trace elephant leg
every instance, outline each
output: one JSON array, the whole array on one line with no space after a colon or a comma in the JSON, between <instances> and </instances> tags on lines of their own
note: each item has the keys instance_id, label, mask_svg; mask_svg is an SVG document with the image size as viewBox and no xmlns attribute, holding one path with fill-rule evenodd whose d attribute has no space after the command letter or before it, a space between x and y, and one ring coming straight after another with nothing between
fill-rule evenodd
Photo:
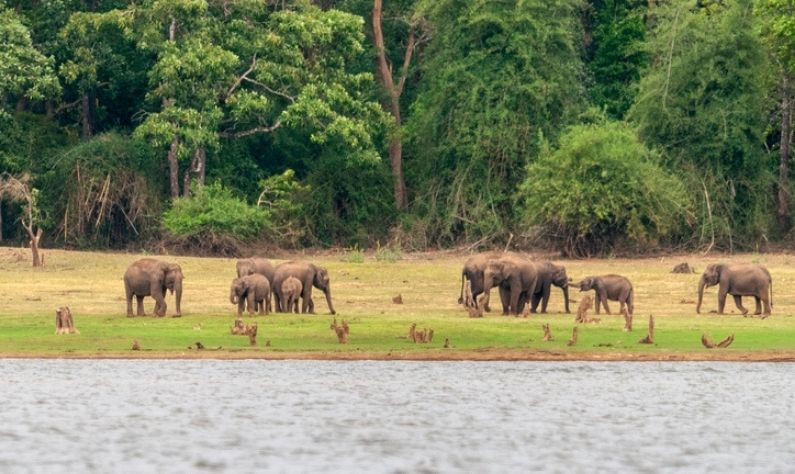
<instances>
[{"instance_id":1,"label":"elephant leg","mask_svg":"<svg viewBox=\"0 0 795 474\"><path fill-rule=\"evenodd\" d=\"M136 295L136 314L139 316L145 316L144 306L143 299L144 301L144 296ZM127 313L131 315L131 312L127 311L129 312Z\"/></svg>"},{"instance_id":2,"label":"elephant leg","mask_svg":"<svg viewBox=\"0 0 795 474\"><path fill-rule=\"evenodd\" d=\"M249 293L246 299L247 299L247 308L249 315L253 315L256 309L256 305L257 305L253 291L249 291Z\"/></svg>"},{"instance_id":3,"label":"elephant leg","mask_svg":"<svg viewBox=\"0 0 795 474\"><path fill-rule=\"evenodd\" d=\"M600 314L601 301L600 296L598 292L596 292L594 296L594 304L596 316Z\"/></svg>"},{"instance_id":4,"label":"elephant leg","mask_svg":"<svg viewBox=\"0 0 795 474\"><path fill-rule=\"evenodd\" d=\"M724 314L725 305L727 293L727 290L725 289L721 286L718 293L718 314Z\"/></svg>"},{"instance_id":5,"label":"elephant leg","mask_svg":"<svg viewBox=\"0 0 795 474\"><path fill-rule=\"evenodd\" d=\"M740 310L744 317L748 312L748 311L742 304L742 297L739 295L733 295L733 297L736 307Z\"/></svg>"},{"instance_id":6,"label":"elephant leg","mask_svg":"<svg viewBox=\"0 0 795 474\"><path fill-rule=\"evenodd\" d=\"M276 312L285 312L285 308L286 302L280 297L280 293L278 291L274 291L273 296L273 304Z\"/></svg>"},{"instance_id":7,"label":"elephant leg","mask_svg":"<svg viewBox=\"0 0 795 474\"><path fill-rule=\"evenodd\" d=\"M761 297L761 300L764 305L764 312L762 317L764 318L770 315L771 313L771 308L768 294L766 294Z\"/></svg>"},{"instance_id":8,"label":"elephant leg","mask_svg":"<svg viewBox=\"0 0 795 474\"><path fill-rule=\"evenodd\" d=\"M509 307L510 301L510 290L501 285L499 287L500 296L503 309L502 315L508 315L509 313L510 305Z\"/></svg>"},{"instance_id":9,"label":"elephant leg","mask_svg":"<svg viewBox=\"0 0 795 474\"><path fill-rule=\"evenodd\" d=\"M531 298L531 302L530 313L536 313L540 302L541 302L542 298L541 296L537 294L533 294ZM542 313L545 313L545 305L542 305Z\"/></svg>"},{"instance_id":10,"label":"elephant leg","mask_svg":"<svg viewBox=\"0 0 795 474\"><path fill-rule=\"evenodd\" d=\"M541 313L546 314L547 312L547 308L551 291L551 288L546 288L542 291L541 302Z\"/></svg>"},{"instance_id":11,"label":"elephant leg","mask_svg":"<svg viewBox=\"0 0 795 474\"><path fill-rule=\"evenodd\" d=\"M247 301L243 298L238 298L238 304L237 315L240 316L241 316L245 308L245 301Z\"/></svg>"},{"instance_id":12,"label":"elephant leg","mask_svg":"<svg viewBox=\"0 0 795 474\"><path fill-rule=\"evenodd\" d=\"M754 315L760 315L762 312L761 301L759 296L754 296L755 302L755 310Z\"/></svg>"},{"instance_id":13,"label":"elephant leg","mask_svg":"<svg viewBox=\"0 0 795 474\"><path fill-rule=\"evenodd\" d=\"M486 291L482 294L484 295L482 299L483 307L484 311L489 312L491 312L491 308L489 304L490 302L490 290Z\"/></svg>"},{"instance_id":14,"label":"elephant leg","mask_svg":"<svg viewBox=\"0 0 795 474\"><path fill-rule=\"evenodd\" d=\"M513 313L514 315L518 315L520 310L519 307L519 302L521 293L521 289L520 289L518 284L512 284L510 290L510 304L509 308Z\"/></svg>"},{"instance_id":15,"label":"elephant leg","mask_svg":"<svg viewBox=\"0 0 795 474\"><path fill-rule=\"evenodd\" d=\"M261 300L257 303L258 305L259 313L260 315L264 315L265 313L265 299Z\"/></svg>"},{"instance_id":16,"label":"elephant leg","mask_svg":"<svg viewBox=\"0 0 795 474\"><path fill-rule=\"evenodd\" d=\"M599 296L604 307L605 311L608 315L612 314L609 308L608 303L608 299L606 293L604 293Z\"/></svg>"}]
</instances>

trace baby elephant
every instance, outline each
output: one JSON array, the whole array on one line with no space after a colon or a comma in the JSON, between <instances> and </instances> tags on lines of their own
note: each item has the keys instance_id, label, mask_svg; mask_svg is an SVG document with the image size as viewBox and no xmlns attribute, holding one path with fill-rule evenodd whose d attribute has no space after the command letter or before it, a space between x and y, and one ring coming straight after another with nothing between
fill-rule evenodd
<instances>
[{"instance_id":1,"label":"baby elephant","mask_svg":"<svg viewBox=\"0 0 795 474\"><path fill-rule=\"evenodd\" d=\"M288 313L295 311L295 313L299 313L299 301L303 288L301 281L290 275L282 284L282 297L284 301L284 311Z\"/></svg>"},{"instance_id":2,"label":"baby elephant","mask_svg":"<svg viewBox=\"0 0 795 474\"><path fill-rule=\"evenodd\" d=\"M270 284L267 278L260 274L250 274L233 280L230 290L230 302L238 305L238 317L242 314L244 307L247 303L249 315L258 310L260 314L269 314L271 307L271 293Z\"/></svg>"},{"instance_id":3,"label":"baby elephant","mask_svg":"<svg viewBox=\"0 0 795 474\"><path fill-rule=\"evenodd\" d=\"M581 291L595 290L595 310L596 314L600 314L600 305L603 305L607 314L611 314L607 301L611 300L620 302L620 313L627 314L631 317L634 311L633 298L633 287L629 280L623 276L611 274L612 275L593 276L587 277L577 284Z\"/></svg>"}]
</instances>

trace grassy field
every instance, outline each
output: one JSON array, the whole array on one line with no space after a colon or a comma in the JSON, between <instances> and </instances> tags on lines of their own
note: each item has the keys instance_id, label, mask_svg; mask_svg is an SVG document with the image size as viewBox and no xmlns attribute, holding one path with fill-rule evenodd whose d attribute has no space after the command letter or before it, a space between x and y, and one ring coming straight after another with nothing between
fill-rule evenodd
<instances>
[{"instance_id":1,"label":"grassy field","mask_svg":"<svg viewBox=\"0 0 795 474\"><path fill-rule=\"evenodd\" d=\"M46 267L31 269L28 249L0 248L0 357L133 357L454 359L737 360L795 360L795 297L789 289L795 281L795 256L773 254L702 257L692 255L650 259L613 259L561 261L575 280L591 274L618 273L629 277L635 288L635 331L623 332L623 317L602 315L600 324L580 325L577 346L565 346L574 325L574 315L563 314L562 293L554 287L548 314L514 318L488 312L484 318L473 319L456 303L460 286L460 269L466 255L410 254L395 262L377 261L372 255L357 263L343 254L306 258L329 268L337 317L350 322L350 344L340 346L329 326L331 319L320 291L314 293L318 315L295 315L243 316L247 323L258 323L258 346L250 348L247 338L229 334L236 308L228 301L229 286L235 272L235 260L222 258L160 257L181 264L185 275L182 318L126 317L122 276L128 264L143 255L46 250ZM761 263L767 265L774 278L774 315L766 319L740 317L730 298L724 317L707 313L716 308L716 287L707 290L701 316L694 313L698 277L706 264L720 261ZM54 335L54 309L67 304L71 309L80 335ZM436 331L432 344L415 344L406 338L411 323ZM716 340L735 333L735 342L727 349L706 350L699 341L703 332ZM656 316L655 345L637 344L645 334L648 315ZM670 274L672 266L686 260L700 273L692 275ZM543 342L541 324L550 323L555 341ZM187 349L197 341L215 350ZM130 351L133 339L139 340L142 351ZM401 294L405 304L394 304L391 297ZM151 313L154 301L146 299L147 313ZM169 317L173 310L173 297L168 296ZM573 291L570 298L578 300L581 293ZM452 348L442 348L447 337ZM493 294L495 306L499 306L497 293ZM745 305L753 308L752 298Z\"/></svg>"}]
</instances>

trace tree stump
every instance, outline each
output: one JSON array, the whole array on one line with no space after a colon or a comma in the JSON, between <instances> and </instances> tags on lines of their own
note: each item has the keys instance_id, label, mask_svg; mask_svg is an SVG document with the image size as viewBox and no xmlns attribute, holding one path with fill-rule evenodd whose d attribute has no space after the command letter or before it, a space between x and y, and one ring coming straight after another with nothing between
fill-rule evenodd
<instances>
[{"instance_id":1,"label":"tree stump","mask_svg":"<svg viewBox=\"0 0 795 474\"><path fill-rule=\"evenodd\" d=\"M543 341L553 341L553 336L552 336L549 324L543 324L542 327L544 333L543 337Z\"/></svg>"},{"instance_id":2,"label":"tree stump","mask_svg":"<svg viewBox=\"0 0 795 474\"><path fill-rule=\"evenodd\" d=\"M647 336L639 341L640 344L653 344L654 340L654 320L653 315L650 315L649 319L648 332Z\"/></svg>"},{"instance_id":3,"label":"tree stump","mask_svg":"<svg viewBox=\"0 0 795 474\"><path fill-rule=\"evenodd\" d=\"M135 351L139 351L140 349L140 345L138 340L134 340L132 344L131 350Z\"/></svg>"},{"instance_id":4,"label":"tree stump","mask_svg":"<svg viewBox=\"0 0 795 474\"><path fill-rule=\"evenodd\" d=\"M567 346L572 346L576 345L578 336L578 328L575 326L573 329L571 339L567 341Z\"/></svg>"},{"instance_id":5,"label":"tree stump","mask_svg":"<svg viewBox=\"0 0 795 474\"><path fill-rule=\"evenodd\" d=\"M256 340L257 332L258 328L256 323L246 327L246 334L248 335L251 347L252 346L256 346Z\"/></svg>"},{"instance_id":6,"label":"tree stump","mask_svg":"<svg viewBox=\"0 0 795 474\"><path fill-rule=\"evenodd\" d=\"M394 304L403 304L402 294L398 294L398 295L392 298Z\"/></svg>"},{"instance_id":7,"label":"tree stump","mask_svg":"<svg viewBox=\"0 0 795 474\"><path fill-rule=\"evenodd\" d=\"M333 321L330 326L330 327L335 333L337 337L340 344L347 344L348 341L349 327L346 321L342 319L342 324L338 325L335 317Z\"/></svg>"},{"instance_id":8,"label":"tree stump","mask_svg":"<svg viewBox=\"0 0 795 474\"><path fill-rule=\"evenodd\" d=\"M55 324L56 328L55 334L72 334L76 333L79 334L79 331L75 328L73 318L70 309L67 307L61 307L56 310Z\"/></svg>"},{"instance_id":9,"label":"tree stump","mask_svg":"<svg viewBox=\"0 0 795 474\"><path fill-rule=\"evenodd\" d=\"M679 264L674 267L671 273L688 274L695 273L695 270L686 262L684 262Z\"/></svg>"},{"instance_id":10,"label":"tree stump","mask_svg":"<svg viewBox=\"0 0 795 474\"><path fill-rule=\"evenodd\" d=\"M449 337L448 339L446 336L445 341L443 348L450 348L450 344Z\"/></svg>"}]
</instances>

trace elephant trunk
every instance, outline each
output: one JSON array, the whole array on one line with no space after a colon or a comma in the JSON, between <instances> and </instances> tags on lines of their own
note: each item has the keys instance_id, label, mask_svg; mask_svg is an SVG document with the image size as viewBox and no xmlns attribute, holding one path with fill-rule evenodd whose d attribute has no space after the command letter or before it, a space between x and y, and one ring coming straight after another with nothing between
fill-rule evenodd
<instances>
[{"instance_id":1,"label":"elephant trunk","mask_svg":"<svg viewBox=\"0 0 795 474\"><path fill-rule=\"evenodd\" d=\"M175 315L177 316L181 316L181 307L182 289L183 291L182 284L182 280L178 278L174 285L175 299L176 310Z\"/></svg>"},{"instance_id":2,"label":"elephant trunk","mask_svg":"<svg viewBox=\"0 0 795 474\"><path fill-rule=\"evenodd\" d=\"M237 295L235 290L233 286L230 291L230 302L233 304L238 304L238 295Z\"/></svg>"},{"instance_id":3,"label":"elephant trunk","mask_svg":"<svg viewBox=\"0 0 795 474\"><path fill-rule=\"evenodd\" d=\"M704 289L706 285L706 281L704 277L702 277L699 284L698 293L698 299L697 306L696 310L699 315L700 313L700 309L702 304L703 296Z\"/></svg>"},{"instance_id":4,"label":"elephant trunk","mask_svg":"<svg viewBox=\"0 0 795 474\"><path fill-rule=\"evenodd\" d=\"M331 295L330 286L328 286L324 289L324 293L326 298L327 304L332 315L336 314L336 312L334 309L332 302Z\"/></svg>"},{"instance_id":5,"label":"elephant trunk","mask_svg":"<svg viewBox=\"0 0 795 474\"><path fill-rule=\"evenodd\" d=\"M569 302L569 300L568 285L562 286L562 290L564 298L564 304L566 314L570 313Z\"/></svg>"}]
</instances>

